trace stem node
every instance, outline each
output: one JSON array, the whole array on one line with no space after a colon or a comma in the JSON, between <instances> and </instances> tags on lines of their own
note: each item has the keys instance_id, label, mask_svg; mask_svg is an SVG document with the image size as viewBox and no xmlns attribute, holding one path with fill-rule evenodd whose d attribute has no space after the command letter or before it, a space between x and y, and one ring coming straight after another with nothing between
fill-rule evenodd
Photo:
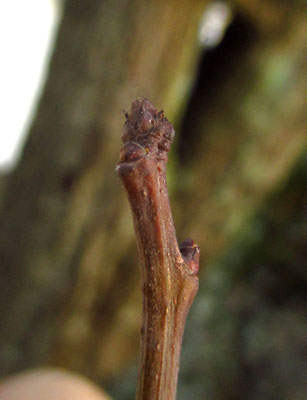
<instances>
[{"instance_id":1,"label":"stem node","mask_svg":"<svg viewBox=\"0 0 307 400\"><path fill-rule=\"evenodd\" d=\"M186 239L179 248L170 208L166 180L166 171L167 155L175 133L171 124L164 116L163 111L159 111L146 99L139 99L132 103L130 116L127 112L123 133L124 144L117 167L117 171L125 187L132 211L142 269L143 307L143 319L141 333L141 360L137 393L137 400L174 400L176 395L177 379L182 339L186 317L198 289L198 284L199 248L192 239Z\"/></svg>"}]
</instances>

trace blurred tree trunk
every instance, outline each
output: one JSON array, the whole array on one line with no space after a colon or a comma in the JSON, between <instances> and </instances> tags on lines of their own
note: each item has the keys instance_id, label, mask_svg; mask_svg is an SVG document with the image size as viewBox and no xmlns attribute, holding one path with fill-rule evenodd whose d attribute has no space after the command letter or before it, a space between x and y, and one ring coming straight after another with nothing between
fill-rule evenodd
<instances>
[{"instance_id":1,"label":"blurred tree trunk","mask_svg":"<svg viewBox=\"0 0 307 400\"><path fill-rule=\"evenodd\" d=\"M132 100L139 96L150 97L154 103L164 107L170 117L185 103L200 49L197 40L198 21L202 14L204 1L153 1L124 1L70 0L66 5L50 67L49 76L20 163L10 176L2 203L0 238L0 265L2 278L0 285L0 370L5 373L46 362L52 352L51 346L57 332L60 342L69 344L64 353L55 351L57 363L97 375L107 374L125 360L130 347L122 355L120 345L113 347L112 336L106 344L112 355L95 364L99 348L96 338L107 340L103 333L112 330L113 306L108 309L100 304L108 304L111 290L119 305L127 300L121 286L126 281L137 281L134 268L129 271L129 254L133 237L129 211L114 169L119 153L123 120L121 109L129 107ZM130 330L122 320L120 335ZM69 313L59 320L59 316L67 304ZM125 254L128 264L120 264Z\"/></svg>"},{"instance_id":2,"label":"blurred tree trunk","mask_svg":"<svg viewBox=\"0 0 307 400\"><path fill-rule=\"evenodd\" d=\"M163 107L170 120L175 119L186 104L200 50L197 41L197 29L204 1L79 1L67 2L50 68L49 77L19 165L9 178L2 204L0 239L0 266L2 279L0 283L0 363L2 371L8 372L45 362L61 365L83 372L97 379L106 379L119 370L135 353L139 340L138 330L140 317L139 276L130 213L113 168L119 152L122 121L119 112L138 96L147 96L156 104ZM204 56L204 65L197 89L191 99L178 143L178 170L172 177L179 184L173 190L179 235L191 235L201 244L206 262L225 248L262 201L286 174L300 153L305 137L303 128L306 62L304 58L306 30L304 17L295 7L291 12L281 6L282 11L275 26L264 27L261 18L252 19L248 10L234 26L218 51Z\"/></svg>"},{"instance_id":3,"label":"blurred tree trunk","mask_svg":"<svg viewBox=\"0 0 307 400\"><path fill-rule=\"evenodd\" d=\"M0 171L0 208L1 206L1 202L3 198L3 194L5 191L6 184L8 177L7 173L5 172Z\"/></svg>"}]
</instances>

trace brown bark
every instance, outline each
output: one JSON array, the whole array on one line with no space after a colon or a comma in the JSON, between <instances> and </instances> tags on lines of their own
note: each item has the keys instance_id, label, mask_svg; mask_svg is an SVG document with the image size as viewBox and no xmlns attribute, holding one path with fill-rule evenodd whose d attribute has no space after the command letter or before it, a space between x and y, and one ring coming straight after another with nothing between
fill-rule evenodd
<instances>
[{"instance_id":1,"label":"brown bark","mask_svg":"<svg viewBox=\"0 0 307 400\"><path fill-rule=\"evenodd\" d=\"M198 21L201 16L202 1L176 1L79 1L69 1L61 24L46 86L20 163L9 179L0 217L0 316L0 368L3 373L49 361L58 365L69 367L100 379L112 376L134 355L138 344L137 331L140 321L137 292L139 285L130 218L113 171L119 144L120 119L117 111L130 104L131 99L140 95L149 97L158 105L163 105L172 119L186 102L199 52L196 35ZM206 260L210 260L226 247L266 196L278 185L296 159L305 140L304 128L306 81L306 36L304 15L295 6L275 29L259 29L250 42L245 41L249 28L232 37L232 46L223 49L224 56L207 73L208 79L197 107L189 107L190 122L185 124L182 136L196 142L180 161L176 174L180 180L180 190L176 190L176 218L179 234L184 230L199 238ZM259 8L259 13L248 12L247 25L252 28L253 17L266 14ZM197 218L190 217L197 208Z\"/></svg>"},{"instance_id":2,"label":"brown bark","mask_svg":"<svg viewBox=\"0 0 307 400\"><path fill-rule=\"evenodd\" d=\"M116 169L126 189L132 211L142 269L143 311L141 356L137 399L151 400L160 399L170 400L175 399L182 338L187 314L198 288L198 277L199 250L192 240L186 240L179 249L169 203L166 181L166 171L167 155L175 133L173 128L162 112L158 112L148 100L141 99L134 102L124 127L123 138L124 146Z\"/></svg>"},{"instance_id":3,"label":"brown bark","mask_svg":"<svg viewBox=\"0 0 307 400\"><path fill-rule=\"evenodd\" d=\"M124 257L129 251L133 238L131 229L127 228L128 213L113 172L120 139L120 110L138 95L148 95L159 105L162 101L171 116L184 104L188 88L191 83L199 49L197 43L197 27L204 1L182 1L179 6L177 1L115 1L79 0L68 1L59 30L47 82L20 163L10 177L2 204L0 238L0 265L2 278L0 285L0 363L2 373L40 364L50 358L53 362L101 377L117 369L133 351L124 343L121 350L121 338L133 333L138 320L137 315L127 321L127 327L112 331L114 319L125 325L122 316L115 312L121 303L129 304L130 289L124 297L111 300L115 284L117 293L128 279L125 274L131 275L130 285L138 278L126 268L119 276L117 270L123 264L129 266ZM63 318L58 317L63 310Z\"/></svg>"}]
</instances>

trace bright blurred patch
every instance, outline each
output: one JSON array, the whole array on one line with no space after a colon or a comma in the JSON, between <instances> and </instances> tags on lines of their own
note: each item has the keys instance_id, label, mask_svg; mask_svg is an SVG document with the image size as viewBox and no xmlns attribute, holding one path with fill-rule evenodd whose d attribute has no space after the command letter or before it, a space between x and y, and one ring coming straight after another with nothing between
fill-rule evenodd
<instances>
[{"instance_id":1,"label":"bright blurred patch","mask_svg":"<svg viewBox=\"0 0 307 400\"><path fill-rule=\"evenodd\" d=\"M0 44L1 52L0 75L0 85L1 89L0 96L1 123L0 146L0 166L11 166L19 152L23 136L29 123L38 93L46 71L46 60L55 26L57 11L55 1L49 0L13 0L1 2L0 8Z\"/></svg>"},{"instance_id":2,"label":"bright blurred patch","mask_svg":"<svg viewBox=\"0 0 307 400\"><path fill-rule=\"evenodd\" d=\"M201 44L205 47L214 47L218 45L222 39L227 28L232 18L232 10L229 5L224 2L220 1L214 1L207 6L204 12L199 31L199 40Z\"/></svg>"}]
</instances>

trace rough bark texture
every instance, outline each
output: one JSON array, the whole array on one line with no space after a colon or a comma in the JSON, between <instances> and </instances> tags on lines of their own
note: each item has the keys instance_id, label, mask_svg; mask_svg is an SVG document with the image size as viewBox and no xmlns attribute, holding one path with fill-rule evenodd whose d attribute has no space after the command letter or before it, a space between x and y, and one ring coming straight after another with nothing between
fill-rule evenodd
<instances>
[{"instance_id":1,"label":"rough bark texture","mask_svg":"<svg viewBox=\"0 0 307 400\"><path fill-rule=\"evenodd\" d=\"M142 269L143 313L142 324L141 355L137 400L174 400L176 395L177 380L182 339L187 314L198 288L198 279L199 249L192 240L186 240L179 249L169 203L166 179L167 154L175 134L173 127L164 116L163 111L159 111L146 99L139 99L132 104L131 115L127 114L123 134L124 146L116 169L125 187L132 211Z\"/></svg>"}]
</instances>

